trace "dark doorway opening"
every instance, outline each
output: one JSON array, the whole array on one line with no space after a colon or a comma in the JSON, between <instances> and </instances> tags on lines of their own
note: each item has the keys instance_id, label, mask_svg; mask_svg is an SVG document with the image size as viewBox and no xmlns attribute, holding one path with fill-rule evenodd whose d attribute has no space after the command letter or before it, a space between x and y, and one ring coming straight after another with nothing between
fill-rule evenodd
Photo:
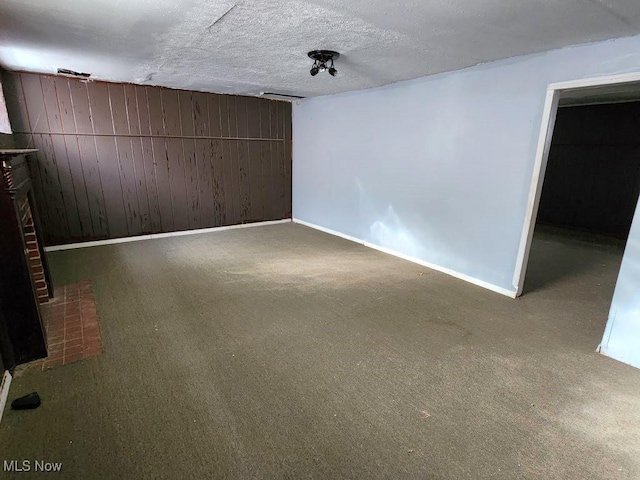
<instances>
[{"instance_id":1,"label":"dark doorway opening","mask_svg":"<svg viewBox=\"0 0 640 480\"><path fill-rule=\"evenodd\" d=\"M575 283L582 286L585 295L601 295L608 310L640 191L640 101L624 103L562 106L558 108L533 238L524 287L524 294L547 289L559 284ZM606 321L606 311L603 317L603 326Z\"/></svg>"}]
</instances>

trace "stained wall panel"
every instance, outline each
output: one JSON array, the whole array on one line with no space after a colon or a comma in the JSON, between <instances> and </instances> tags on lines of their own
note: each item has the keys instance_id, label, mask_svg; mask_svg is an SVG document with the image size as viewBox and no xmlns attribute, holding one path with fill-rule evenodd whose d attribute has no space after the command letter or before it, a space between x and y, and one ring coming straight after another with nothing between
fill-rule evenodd
<instances>
[{"instance_id":1,"label":"stained wall panel","mask_svg":"<svg viewBox=\"0 0 640 480\"><path fill-rule=\"evenodd\" d=\"M263 211L263 215L270 216L273 214L273 208L271 200L272 187L271 168L271 147L268 142L260 142L261 153L260 151L262 170L261 176L262 188L262 198L267 199L262 205Z\"/></svg>"},{"instance_id":2,"label":"stained wall panel","mask_svg":"<svg viewBox=\"0 0 640 480\"><path fill-rule=\"evenodd\" d=\"M62 205L66 213L70 234L73 237L82 237L82 229L79 216L78 209L73 207L76 205L75 193L70 169L65 136L56 135L52 136L53 154L55 158L56 172L57 173L62 197Z\"/></svg>"},{"instance_id":3,"label":"stained wall panel","mask_svg":"<svg viewBox=\"0 0 640 480\"><path fill-rule=\"evenodd\" d=\"M224 213L226 211L233 212L233 206L231 192L226 190L224 182L229 177L224 170L230 168L224 163L230 159L223 157L223 153L222 140L212 139L209 142L209 150L208 165L211 172L212 181L214 216L215 220L218 225L224 225L225 220ZM231 213L229 217L232 222L233 220Z\"/></svg>"},{"instance_id":4,"label":"stained wall panel","mask_svg":"<svg viewBox=\"0 0 640 480\"><path fill-rule=\"evenodd\" d=\"M199 172L199 166L197 160L195 139L189 138L182 139L185 165L185 182L189 220L189 229L195 229L202 228L199 188L199 183L200 179Z\"/></svg>"},{"instance_id":5,"label":"stained wall panel","mask_svg":"<svg viewBox=\"0 0 640 480\"><path fill-rule=\"evenodd\" d=\"M75 126L77 133L86 134L93 133L93 127L91 119L91 111L87 88L86 85L80 82L70 81L68 83L70 89L70 93L72 105L72 111L75 121Z\"/></svg>"},{"instance_id":6,"label":"stained wall panel","mask_svg":"<svg viewBox=\"0 0 640 480\"><path fill-rule=\"evenodd\" d=\"M22 74L22 91L27 109L28 124L29 132L51 132L47 118L44 94L51 95L50 90L44 91L40 80L40 76L31 74Z\"/></svg>"},{"instance_id":7,"label":"stained wall panel","mask_svg":"<svg viewBox=\"0 0 640 480\"><path fill-rule=\"evenodd\" d=\"M79 137L74 135L67 135L65 139L69 169L74 192L73 203L70 209L76 209L78 213L78 219L82 237L92 238L95 237L88 196L86 182L80 148Z\"/></svg>"},{"instance_id":8,"label":"stained wall panel","mask_svg":"<svg viewBox=\"0 0 640 480\"><path fill-rule=\"evenodd\" d=\"M18 146L38 148L39 152L30 159L37 200L48 245L220 226L290 217L291 127L291 107L288 103L256 98L174 90L156 87L80 81L72 78L5 71L3 81L10 118Z\"/></svg>"},{"instance_id":9,"label":"stained wall panel","mask_svg":"<svg viewBox=\"0 0 640 480\"><path fill-rule=\"evenodd\" d=\"M284 167L285 157L285 150L283 144L276 144L276 157L275 161L276 165L276 174L278 181L277 203L278 207L281 211L286 211L287 207L287 198L284 190L287 188L286 172Z\"/></svg>"},{"instance_id":10,"label":"stained wall panel","mask_svg":"<svg viewBox=\"0 0 640 480\"><path fill-rule=\"evenodd\" d=\"M98 162L96 142L94 137L90 136L78 136L79 155L77 159L77 165L82 168L85 190L94 238L105 238L109 236L104 196Z\"/></svg>"},{"instance_id":11,"label":"stained wall panel","mask_svg":"<svg viewBox=\"0 0 640 480\"><path fill-rule=\"evenodd\" d=\"M137 191L133 153L131 138L127 137L116 137L116 146L118 158L118 164L120 180L122 191L123 204L125 213L125 218L129 235L139 235L143 233L141 225Z\"/></svg>"},{"instance_id":12,"label":"stained wall panel","mask_svg":"<svg viewBox=\"0 0 640 480\"><path fill-rule=\"evenodd\" d=\"M226 224L230 225L237 223L247 222L245 218L243 221L242 208L242 188L247 185L247 181L242 172L241 159L244 159L244 152L241 157L239 147L240 143L235 140L231 140L222 143L222 167L225 173L220 187L225 191L226 209L223 214L227 215ZM242 153L246 150L243 146Z\"/></svg>"},{"instance_id":13,"label":"stained wall panel","mask_svg":"<svg viewBox=\"0 0 640 480\"><path fill-rule=\"evenodd\" d=\"M203 139L196 139L194 142L195 152L194 152L198 170L198 189L199 211L201 219L201 228L209 228L219 224L215 204L215 197L213 181L213 174L209 151L209 147L211 140Z\"/></svg>"},{"instance_id":14,"label":"stained wall panel","mask_svg":"<svg viewBox=\"0 0 640 480\"><path fill-rule=\"evenodd\" d=\"M137 196L138 213L140 225L140 232L144 234L152 233L150 221L149 203L145 172L144 155L143 151L142 138L130 137L132 153L133 165L133 171Z\"/></svg>"},{"instance_id":15,"label":"stained wall panel","mask_svg":"<svg viewBox=\"0 0 640 480\"><path fill-rule=\"evenodd\" d=\"M213 137L218 137L222 136L222 127L221 123L222 121L220 111L220 102L219 95L213 94L206 94L207 110L207 119L209 126L209 135Z\"/></svg>"},{"instance_id":16,"label":"stained wall panel","mask_svg":"<svg viewBox=\"0 0 640 480\"><path fill-rule=\"evenodd\" d=\"M147 94L146 87L140 86L135 86L136 105L140 130L139 134L143 136L151 135L150 114L150 103L147 99Z\"/></svg>"},{"instance_id":17,"label":"stained wall panel","mask_svg":"<svg viewBox=\"0 0 640 480\"><path fill-rule=\"evenodd\" d=\"M43 91L43 98L45 109L45 113L50 133L51 132L60 132L63 130L58 100L58 96L55 83L53 77L41 77L40 79L41 87Z\"/></svg>"},{"instance_id":18,"label":"stained wall panel","mask_svg":"<svg viewBox=\"0 0 640 480\"><path fill-rule=\"evenodd\" d=\"M179 119L181 127L181 135L187 137L191 137L195 135L194 121L193 117L194 113L192 98L192 92L186 91L178 91L179 105Z\"/></svg>"},{"instance_id":19,"label":"stained wall panel","mask_svg":"<svg viewBox=\"0 0 640 480\"><path fill-rule=\"evenodd\" d=\"M229 137L246 137L246 131L242 131L242 125L246 125L247 122L246 117L246 99L243 97L232 97L230 96L226 98L226 109L222 113L225 119L228 119L229 125Z\"/></svg>"},{"instance_id":20,"label":"stained wall panel","mask_svg":"<svg viewBox=\"0 0 640 480\"><path fill-rule=\"evenodd\" d=\"M238 159L239 185L240 211L240 220L242 224L250 221L250 174L249 176L250 161L248 157L249 153L249 142L242 140L232 141L232 150L237 151Z\"/></svg>"},{"instance_id":21,"label":"stained wall panel","mask_svg":"<svg viewBox=\"0 0 640 480\"><path fill-rule=\"evenodd\" d=\"M165 134L169 136L181 136L181 130L179 106L179 91L167 89L161 89L162 112L162 116L164 124Z\"/></svg>"},{"instance_id":22,"label":"stained wall panel","mask_svg":"<svg viewBox=\"0 0 640 480\"><path fill-rule=\"evenodd\" d=\"M153 144L153 139L148 137L140 138L142 146L143 181L146 185L147 199L149 207L149 220L148 224L150 233L157 233L170 230L163 230L159 202L158 187L156 179L156 163Z\"/></svg>"},{"instance_id":23,"label":"stained wall panel","mask_svg":"<svg viewBox=\"0 0 640 480\"><path fill-rule=\"evenodd\" d=\"M228 225L242 223L241 214L241 202L239 182L240 176L240 172L238 152L238 143L236 140L220 141L222 164L225 175L221 186L223 193L222 197L224 206L225 207L222 211L222 225Z\"/></svg>"},{"instance_id":24,"label":"stained wall panel","mask_svg":"<svg viewBox=\"0 0 640 480\"><path fill-rule=\"evenodd\" d=\"M180 138L167 138L167 160L171 200L175 230L189 230L189 207L187 203L188 199L186 188L186 179L185 162L182 141Z\"/></svg>"},{"instance_id":25,"label":"stained wall panel","mask_svg":"<svg viewBox=\"0 0 640 480\"><path fill-rule=\"evenodd\" d=\"M262 171L262 162L263 162L261 146L262 142L248 142L248 147L249 173L250 177L249 182L249 221L255 221L263 217L263 206L262 202L263 194Z\"/></svg>"},{"instance_id":26,"label":"stained wall panel","mask_svg":"<svg viewBox=\"0 0 640 480\"><path fill-rule=\"evenodd\" d=\"M211 136L209 122L209 118L207 100L208 94L201 92L193 92L192 99L192 111L191 113L194 126L194 135L197 137L204 137Z\"/></svg>"},{"instance_id":27,"label":"stained wall panel","mask_svg":"<svg viewBox=\"0 0 640 480\"><path fill-rule=\"evenodd\" d=\"M147 110L149 118L149 123L151 132L150 136L161 136L165 135L163 116L163 111L161 93L160 89L148 87L142 87L145 89L147 101L148 101Z\"/></svg>"},{"instance_id":28,"label":"stained wall panel","mask_svg":"<svg viewBox=\"0 0 640 480\"><path fill-rule=\"evenodd\" d=\"M109 84L108 92L109 94L109 104L111 112L111 117L115 135L125 135L129 134L128 117L125 96L124 85L118 84Z\"/></svg>"},{"instance_id":29,"label":"stained wall panel","mask_svg":"<svg viewBox=\"0 0 640 480\"><path fill-rule=\"evenodd\" d=\"M116 138L109 136L98 136L96 140L98 163L104 197L107 223L110 235L116 238L121 237L128 236L127 219L124 206L124 196L123 194L116 142Z\"/></svg>"},{"instance_id":30,"label":"stained wall panel","mask_svg":"<svg viewBox=\"0 0 640 480\"><path fill-rule=\"evenodd\" d=\"M283 126L284 128L284 140L283 144L284 154L283 166L284 172L285 182L283 190L285 199L283 207L285 210L285 215L287 218L292 216L292 141L292 113L290 104L287 104L281 101L281 107L284 118Z\"/></svg>"},{"instance_id":31,"label":"stained wall panel","mask_svg":"<svg viewBox=\"0 0 640 480\"><path fill-rule=\"evenodd\" d=\"M108 84L99 82L94 82L87 84L93 131L96 134L113 135L113 119L111 113L109 90ZM31 106L32 102L27 93L25 92L27 104Z\"/></svg>"},{"instance_id":32,"label":"stained wall panel","mask_svg":"<svg viewBox=\"0 0 640 480\"><path fill-rule=\"evenodd\" d=\"M260 120L260 138L266 139L270 139L270 103L263 102L259 102Z\"/></svg>"},{"instance_id":33,"label":"stained wall panel","mask_svg":"<svg viewBox=\"0 0 640 480\"><path fill-rule=\"evenodd\" d=\"M246 112L248 128L247 132L249 138L260 138L260 109L259 107L260 99L253 97L246 97Z\"/></svg>"},{"instance_id":34,"label":"stained wall panel","mask_svg":"<svg viewBox=\"0 0 640 480\"><path fill-rule=\"evenodd\" d=\"M50 135L44 134L35 134L32 136L33 142L33 147L37 146L39 151L36 156L37 166L42 183L44 205L38 205L38 210L46 210L48 219L47 226L46 235L54 241L60 242L67 238L72 238L70 232L58 173L57 160Z\"/></svg>"},{"instance_id":35,"label":"stained wall panel","mask_svg":"<svg viewBox=\"0 0 640 480\"><path fill-rule=\"evenodd\" d=\"M129 133L133 135L140 135L140 122L139 118L136 94L136 87L132 85L124 85L125 97L125 104Z\"/></svg>"}]
</instances>

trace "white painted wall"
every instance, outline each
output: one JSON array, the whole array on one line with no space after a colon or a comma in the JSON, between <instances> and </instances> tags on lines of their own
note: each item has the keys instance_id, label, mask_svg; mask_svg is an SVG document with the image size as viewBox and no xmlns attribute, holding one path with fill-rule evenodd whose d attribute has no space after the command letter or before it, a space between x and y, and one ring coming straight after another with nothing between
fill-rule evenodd
<instances>
[{"instance_id":1,"label":"white painted wall","mask_svg":"<svg viewBox=\"0 0 640 480\"><path fill-rule=\"evenodd\" d=\"M293 217L418 259L460 273L503 293L517 292L513 280L519 243L522 232L547 86L551 83L628 72L640 72L640 37L630 37L494 62L454 72L390 85L375 89L303 100L293 105L294 168L293 172ZM633 341L640 341L638 300L633 294L640 290L640 221L635 220L613 306L620 312L610 334L607 353L615 357L621 346L612 344L621 322L635 325ZM622 345L630 340L620 337Z\"/></svg>"}]
</instances>

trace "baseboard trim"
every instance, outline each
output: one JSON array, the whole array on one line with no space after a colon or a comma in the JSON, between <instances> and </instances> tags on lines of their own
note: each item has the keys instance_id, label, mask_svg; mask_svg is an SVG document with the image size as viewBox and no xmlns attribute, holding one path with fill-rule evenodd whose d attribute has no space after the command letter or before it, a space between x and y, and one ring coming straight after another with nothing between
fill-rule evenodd
<instances>
[{"instance_id":1,"label":"baseboard trim","mask_svg":"<svg viewBox=\"0 0 640 480\"><path fill-rule=\"evenodd\" d=\"M1 422L3 414L8 398L10 386L12 379L11 373L8 370L4 372L0 386L0 422Z\"/></svg>"},{"instance_id":2,"label":"baseboard trim","mask_svg":"<svg viewBox=\"0 0 640 480\"><path fill-rule=\"evenodd\" d=\"M291 223L292 219L282 219L284 220L267 221L241 224L217 227L190 230L144 235L111 239L67 244L45 247L45 252L52 252L73 249L108 245L154 239L216 232L243 228L265 226L286 223Z\"/></svg>"},{"instance_id":3,"label":"baseboard trim","mask_svg":"<svg viewBox=\"0 0 640 480\"><path fill-rule=\"evenodd\" d=\"M312 228L368 247L403 259L454 277L495 292L512 298L516 298L516 291L512 291L467 275L408 255L350 236L297 218L293 218L292 222Z\"/></svg>"},{"instance_id":4,"label":"baseboard trim","mask_svg":"<svg viewBox=\"0 0 640 480\"><path fill-rule=\"evenodd\" d=\"M628 358L624 353L621 355L617 352L612 352L608 350L608 348L602 346L601 343L596 350L596 352L604 356L622 363L632 366L632 367L640 369L640 364L636 358Z\"/></svg>"}]
</instances>

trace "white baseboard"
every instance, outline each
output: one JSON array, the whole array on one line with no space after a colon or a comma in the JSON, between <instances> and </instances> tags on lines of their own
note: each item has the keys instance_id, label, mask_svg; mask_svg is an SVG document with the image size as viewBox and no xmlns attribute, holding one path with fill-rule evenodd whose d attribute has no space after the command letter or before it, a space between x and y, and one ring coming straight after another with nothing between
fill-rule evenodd
<instances>
[{"instance_id":1,"label":"white baseboard","mask_svg":"<svg viewBox=\"0 0 640 480\"><path fill-rule=\"evenodd\" d=\"M291 219L284 219L282 220L258 222L218 227L172 232L136 236L111 239L68 244L45 247L45 251L49 252L106 245L132 242L144 240L199 234L216 232L235 229L289 223L291 222Z\"/></svg>"},{"instance_id":2,"label":"white baseboard","mask_svg":"<svg viewBox=\"0 0 640 480\"><path fill-rule=\"evenodd\" d=\"M476 285L512 298L516 298L516 292L498 286L450 269L434 264L425 261L369 242L308 222L299 219L293 218L293 222L299 224L354 242L358 243L370 248L395 256L431 269L435 270Z\"/></svg>"},{"instance_id":3,"label":"white baseboard","mask_svg":"<svg viewBox=\"0 0 640 480\"><path fill-rule=\"evenodd\" d=\"M596 350L596 352L602 355L612 359L626 364L636 368L640 369L640 362L638 359L637 355L633 355L633 351L631 355L632 358L629 358L628 352L611 351L607 348L603 347L601 343Z\"/></svg>"},{"instance_id":4,"label":"white baseboard","mask_svg":"<svg viewBox=\"0 0 640 480\"><path fill-rule=\"evenodd\" d=\"M1 421L8 397L10 386L12 380L12 376L9 371L5 371L0 386L0 423Z\"/></svg>"}]
</instances>

